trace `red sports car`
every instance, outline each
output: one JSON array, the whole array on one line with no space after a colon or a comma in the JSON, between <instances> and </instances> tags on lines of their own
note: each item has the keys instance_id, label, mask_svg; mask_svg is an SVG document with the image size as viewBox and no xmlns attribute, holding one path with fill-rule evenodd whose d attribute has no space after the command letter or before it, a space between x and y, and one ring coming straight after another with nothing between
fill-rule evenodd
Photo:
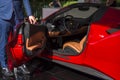
<instances>
[{"instance_id":1,"label":"red sports car","mask_svg":"<svg viewBox=\"0 0 120 80\"><path fill-rule=\"evenodd\" d=\"M9 57L9 66L17 66L25 62L26 62L34 57L37 57L45 59L65 66L97 77L106 80L120 80L120 10L119 8L107 7L103 5L97 4L82 3L78 3L63 8L55 12L49 16L41 20L41 23L32 25L33 24L26 23L18 24L17 29L14 33L14 35L11 34L9 38L9 42L7 46L7 50Z\"/></svg>"}]
</instances>

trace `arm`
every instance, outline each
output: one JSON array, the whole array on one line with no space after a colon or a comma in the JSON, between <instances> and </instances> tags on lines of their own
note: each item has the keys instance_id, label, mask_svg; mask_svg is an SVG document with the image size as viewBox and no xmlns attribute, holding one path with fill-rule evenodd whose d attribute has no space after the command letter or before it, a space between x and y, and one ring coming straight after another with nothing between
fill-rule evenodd
<instances>
[{"instance_id":1,"label":"arm","mask_svg":"<svg viewBox=\"0 0 120 80\"><path fill-rule=\"evenodd\" d=\"M35 24L36 23L36 19L35 18L32 14L31 8L29 0L23 0L24 7L29 20L31 24Z\"/></svg>"}]
</instances>

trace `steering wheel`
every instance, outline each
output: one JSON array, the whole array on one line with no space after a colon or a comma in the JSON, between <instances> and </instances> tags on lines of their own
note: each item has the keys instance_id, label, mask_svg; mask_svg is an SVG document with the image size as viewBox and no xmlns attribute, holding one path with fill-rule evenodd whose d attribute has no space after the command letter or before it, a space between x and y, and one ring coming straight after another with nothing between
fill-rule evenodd
<instances>
[{"instance_id":1,"label":"steering wheel","mask_svg":"<svg viewBox=\"0 0 120 80\"><path fill-rule=\"evenodd\" d=\"M73 16L71 15L67 15L62 19L64 19L63 22L65 29L67 32L71 33L76 30L74 30L76 24L75 23L73 19Z\"/></svg>"},{"instance_id":2,"label":"steering wheel","mask_svg":"<svg viewBox=\"0 0 120 80\"><path fill-rule=\"evenodd\" d=\"M65 15L67 16L62 17L64 16L56 18L53 20L53 24L56 25L57 25L54 29L53 31L57 31L55 30L59 31L60 35L67 34L65 35L69 35L76 31L77 28L79 24L75 22L76 21L72 18L75 18L71 15Z\"/></svg>"}]
</instances>

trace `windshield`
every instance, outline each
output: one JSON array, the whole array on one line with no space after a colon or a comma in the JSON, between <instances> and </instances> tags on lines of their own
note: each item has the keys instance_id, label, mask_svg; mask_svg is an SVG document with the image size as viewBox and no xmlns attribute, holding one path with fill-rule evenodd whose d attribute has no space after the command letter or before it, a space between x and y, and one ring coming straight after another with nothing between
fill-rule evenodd
<instances>
[{"instance_id":1,"label":"windshield","mask_svg":"<svg viewBox=\"0 0 120 80\"><path fill-rule=\"evenodd\" d=\"M85 9L81 8L73 8L55 17L60 17L68 15L70 15L76 18L87 18L91 16L92 14L98 10L98 8L94 7L90 7Z\"/></svg>"}]
</instances>

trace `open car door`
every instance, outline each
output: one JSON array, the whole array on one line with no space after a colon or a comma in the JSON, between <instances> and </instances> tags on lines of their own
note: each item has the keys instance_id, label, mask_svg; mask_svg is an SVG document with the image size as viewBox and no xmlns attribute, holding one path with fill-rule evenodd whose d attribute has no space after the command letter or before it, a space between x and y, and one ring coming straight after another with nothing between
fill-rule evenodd
<instances>
[{"instance_id":1,"label":"open car door","mask_svg":"<svg viewBox=\"0 0 120 80\"><path fill-rule=\"evenodd\" d=\"M26 62L32 58L38 55L40 55L40 53L44 50L46 43L47 38L46 37L46 27L42 26L44 25L36 24L30 24L28 22L22 23L21 23L16 26L16 31L13 31L15 32L11 35L9 37L7 48L7 53L9 57L8 59L9 65L10 67L12 62L12 66L15 66L13 67L23 64L25 62Z\"/></svg>"},{"instance_id":2,"label":"open car door","mask_svg":"<svg viewBox=\"0 0 120 80\"><path fill-rule=\"evenodd\" d=\"M45 47L46 41L46 27L42 25L36 24L32 24L26 23L24 29L24 37L25 47L26 55L29 56L33 57L34 56L37 54L41 53Z\"/></svg>"}]
</instances>

